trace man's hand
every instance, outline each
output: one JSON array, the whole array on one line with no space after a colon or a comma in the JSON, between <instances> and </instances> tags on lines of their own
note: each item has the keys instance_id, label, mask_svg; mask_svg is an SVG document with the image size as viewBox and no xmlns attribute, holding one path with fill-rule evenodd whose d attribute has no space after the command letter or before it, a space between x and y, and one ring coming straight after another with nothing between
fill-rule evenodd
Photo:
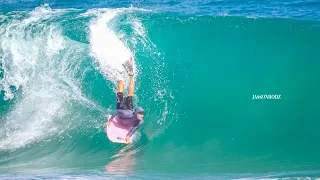
<instances>
[{"instance_id":1,"label":"man's hand","mask_svg":"<svg viewBox=\"0 0 320 180\"><path fill-rule=\"evenodd\" d=\"M128 143L130 142L130 138L132 138L130 136L126 136L125 142Z\"/></svg>"},{"instance_id":2,"label":"man's hand","mask_svg":"<svg viewBox=\"0 0 320 180\"><path fill-rule=\"evenodd\" d=\"M111 123L110 121L109 121L104 124L108 127L109 127Z\"/></svg>"}]
</instances>

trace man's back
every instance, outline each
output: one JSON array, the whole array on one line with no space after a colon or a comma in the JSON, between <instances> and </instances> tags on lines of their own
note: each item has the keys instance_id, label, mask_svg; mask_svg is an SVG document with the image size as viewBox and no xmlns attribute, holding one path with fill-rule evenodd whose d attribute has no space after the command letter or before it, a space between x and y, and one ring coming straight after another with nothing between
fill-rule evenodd
<instances>
[{"instance_id":1,"label":"man's back","mask_svg":"<svg viewBox=\"0 0 320 180\"><path fill-rule=\"evenodd\" d=\"M117 114L121 124L128 127L129 126L134 126L138 123L136 122L139 121L136 117L136 116L132 110L126 110L118 109L117 112Z\"/></svg>"}]
</instances>

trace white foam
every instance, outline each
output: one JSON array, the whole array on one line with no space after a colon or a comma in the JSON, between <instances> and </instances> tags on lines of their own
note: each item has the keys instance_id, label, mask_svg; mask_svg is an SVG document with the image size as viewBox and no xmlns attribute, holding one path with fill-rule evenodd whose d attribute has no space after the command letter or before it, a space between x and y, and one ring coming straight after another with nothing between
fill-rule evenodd
<instances>
[{"instance_id":1,"label":"white foam","mask_svg":"<svg viewBox=\"0 0 320 180\"><path fill-rule=\"evenodd\" d=\"M9 114L6 118L7 120L5 125L2 130L0 135L1 139L0 144L0 150L15 149L26 145L32 142L35 142L39 140L52 135L57 129L53 124L52 120L55 115L61 106L61 104L58 99L53 98L46 98L50 101L43 101L43 99L36 96L28 96L18 103L15 107ZM31 101L34 105L29 105Z\"/></svg>"},{"instance_id":2,"label":"white foam","mask_svg":"<svg viewBox=\"0 0 320 180\"><path fill-rule=\"evenodd\" d=\"M14 95L10 88L11 85L15 86L18 90L20 86L24 86L29 80L35 76L35 69L40 57L41 46L44 45L43 38L47 35L48 45L47 53L56 54L62 47L62 43L61 34L59 37L57 30L52 26L48 29L44 29L42 32L33 32L30 28L30 26L34 25L45 19L49 19L52 15L63 12L62 10L53 11L46 5L37 8L33 11L30 12L28 18L21 20L13 20L8 24L0 26L0 31L4 32L0 39L1 45L1 49L3 53L1 61L4 72L4 78L0 80L2 87L5 92L5 99L12 99ZM40 33L34 37L33 33ZM49 31L48 35L46 32L48 30Z\"/></svg>"},{"instance_id":3,"label":"white foam","mask_svg":"<svg viewBox=\"0 0 320 180\"><path fill-rule=\"evenodd\" d=\"M120 39L117 35L112 29L112 24L110 21L120 13L123 11L121 10L108 10L107 12L103 13L97 18L91 22L90 27L90 33L91 55L98 61L100 69L103 74L107 76L108 79L115 82L119 79L124 79L124 70L122 64L131 57L133 56L129 48Z\"/></svg>"},{"instance_id":4,"label":"white foam","mask_svg":"<svg viewBox=\"0 0 320 180\"><path fill-rule=\"evenodd\" d=\"M72 102L76 101L82 106L95 108L94 104L81 93L81 83L76 76L83 57L83 53L87 48L83 45L67 38L63 37L61 29L56 23L50 23L53 17L45 10L37 8L29 14L28 18L21 20L17 20L13 19L6 24L0 25L0 29L5 33L0 38L0 50L2 53L1 60L4 76L0 81L0 90L5 91L5 98L10 99L14 98L16 93L12 92L9 86L15 86L22 94L17 97L13 108L0 120L3 124L0 133L0 150L11 150L23 147L42 140L50 138L64 131L69 131L76 126L72 124L75 119L71 116L65 121L65 116L69 113L72 106ZM43 18L51 20L48 23Z\"/></svg>"},{"instance_id":5,"label":"white foam","mask_svg":"<svg viewBox=\"0 0 320 180\"><path fill-rule=\"evenodd\" d=\"M49 128L51 125L52 116L54 115L61 105L58 98L53 98L46 95L49 92L42 92L48 87L43 87L44 83L39 77L41 62L41 51L42 47L47 47L43 39L53 36L61 37L61 35L53 30L49 31L48 34L43 33L33 37L31 32L28 28L29 24L34 25L44 17L49 18L43 15L48 13L42 9L44 8L39 8L30 13L28 18L21 21L12 21L6 26L2 26L0 27L5 33L5 35L1 37L1 48L3 55L1 60L3 67L4 76L0 82L5 93L5 99L10 99L14 98L14 93L11 91L10 86L14 86L18 89L23 86L22 92L22 96L11 111L5 117L5 125L2 127L0 135L1 139L0 144L0 150L14 149L36 141L45 134L49 135L56 129L53 127ZM61 44L56 46L58 50L62 48ZM48 49L52 49L52 45L48 44ZM45 28L42 32L46 32ZM37 95L39 92L41 96Z\"/></svg>"},{"instance_id":6,"label":"white foam","mask_svg":"<svg viewBox=\"0 0 320 180\"><path fill-rule=\"evenodd\" d=\"M59 53L60 50L63 49L64 45L64 41L63 36L60 35L61 33L60 29L58 29L54 26L51 25L49 29L49 35L47 37L47 42L46 55L49 57L51 57Z\"/></svg>"}]
</instances>

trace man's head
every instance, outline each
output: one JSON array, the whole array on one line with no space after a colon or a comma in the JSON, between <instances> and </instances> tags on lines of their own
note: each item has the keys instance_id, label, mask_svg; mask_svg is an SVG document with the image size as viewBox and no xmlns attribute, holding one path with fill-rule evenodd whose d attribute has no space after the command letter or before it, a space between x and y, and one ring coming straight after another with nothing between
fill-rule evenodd
<instances>
[{"instance_id":1,"label":"man's head","mask_svg":"<svg viewBox=\"0 0 320 180\"><path fill-rule=\"evenodd\" d=\"M139 107L136 107L135 109L135 113L137 117L137 119L142 120L144 116L144 112L143 108Z\"/></svg>"}]
</instances>

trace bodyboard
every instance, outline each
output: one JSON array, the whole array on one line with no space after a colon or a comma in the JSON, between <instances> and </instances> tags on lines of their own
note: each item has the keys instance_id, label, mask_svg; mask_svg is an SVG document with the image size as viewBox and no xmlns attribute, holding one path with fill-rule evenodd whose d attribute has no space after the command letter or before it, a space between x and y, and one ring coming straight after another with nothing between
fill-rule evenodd
<instances>
[{"instance_id":1,"label":"bodyboard","mask_svg":"<svg viewBox=\"0 0 320 180\"><path fill-rule=\"evenodd\" d=\"M108 138L111 142L118 143L126 143L125 140L126 137L128 133L131 129L133 127L127 127L122 125L119 121L118 117L116 115L111 122L109 127L108 125L106 128L106 133ZM112 115L108 115L108 121L111 116ZM131 141L132 138L130 138L130 141ZM132 142L128 142L130 143Z\"/></svg>"}]
</instances>

